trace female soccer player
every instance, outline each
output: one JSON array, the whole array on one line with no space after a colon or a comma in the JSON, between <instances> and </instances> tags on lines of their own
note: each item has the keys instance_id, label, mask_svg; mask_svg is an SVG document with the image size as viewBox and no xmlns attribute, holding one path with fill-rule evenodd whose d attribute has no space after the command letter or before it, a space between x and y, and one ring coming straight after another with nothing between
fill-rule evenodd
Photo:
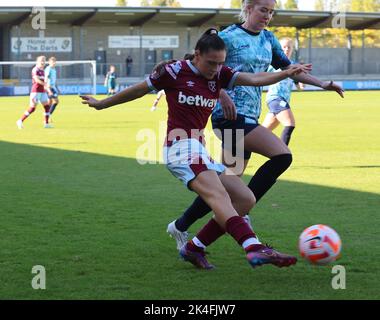
<instances>
[{"instance_id":1,"label":"female soccer player","mask_svg":"<svg viewBox=\"0 0 380 320\"><path fill-rule=\"evenodd\" d=\"M294 82L299 90L303 90L304 88L303 83L295 82L293 80L288 78L276 84L269 86L269 88L266 96L266 100L269 110L262 125L272 131L281 123L284 128L281 135L281 140L288 146L295 127L295 118L290 106L290 99ZM284 38L279 41L286 56L290 60L294 49L293 40L289 38ZM268 72L277 72L272 66L268 68Z\"/></svg>"},{"instance_id":2,"label":"female soccer player","mask_svg":"<svg viewBox=\"0 0 380 320\"><path fill-rule=\"evenodd\" d=\"M206 226L207 233L203 228L193 240L188 242L182 249L180 253L183 258L200 268L209 269L214 267L208 263L205 257L204 247L211 243L227 232L245 249L249 263L254 267L263 264L270 263L281 267L296 264L296 258L288 255L283 254L261 244L248 224L239 215L252 208L255 201L253 194L235 174L226 174L226 168L221 164L214 162L209 156L204 146L204 139L203 132L209 117L217 102L221 88L231 88L235 85L260 86L276 82L298 73L310 70L310 66L294 66L288 70L276 73L241 73L224 66L226 54L224 41L219 38L215 29L209 29L197 42L193 61L185 60L165 65L151 74L145 81L126 89L115 95L100 101L88 96L82 96L82 103L99 110L139 98L152 91L165 90L168 104L168 127L164 150L164 160L169 171L189 188L203 198L216 214Z\"/></svg>"},{"instance_id":3,"label":"female soccer player","mask_svg":"<svg viewBox=\"0 0 380 320\"><path fill-rule=\"evenodd\" d=\"M45 71L46 85L46 89L48 94L50 106L50 111L49 109L50 116L52 115L56 108L59 103L58 95L59 93L57 85L57 79L56 62L56 58L54 57L50 57L48 63L49 61L49 65L46 67Z\"/></svg>"},{"instance_id":4,"label":"female soccer player","mask_svg":"<svg viewBox=\"0 0 380 320\"><path fill-rule=\"evenodd\" d=\"M30 96L30 105L28 110L24 112L24 113L20 119L16 121L16 124L19 129L23 129L23 123L35 110L39 102L42 104L45 110L45 115L44 128L51 128L49 121L50 114L49 112L50 108L49 101L46 91L45 86L46 86L45 79L45 75L44 68L46 61L46 56L39 56L36 60L36 66L32 70L32 86Z\"/></svg>"},{"instance_id":5,"label":"female soccer player","mask_svg":"<svg viewBox=\"0 0 380 320\"><path fill-rule=\"evenodd\" d=\"M281 140L265 127L259 125L258 120L261 113L261 103L262 87L236 86L231 90L221 90L220 100L213 112L212 117L213 129L218 129L227 134L232 131L232 139L226 139L225 133L221 135L223 151L223 163L228 167L232 166L225 159L231 159L236 150L235 142L239 132L244 131L244 155L240 162L244 162L242 166L235 166L240 170L233 170L238 175L242 175L247 165L252 153L258 153L270 159L259 168L248 184L258 202L273 185L277 179L290 165L292 161L292 155L289 149ZM276 0L242 0L241 19L243 23L230 26L218 34L224 40L227 50L226 65L237 71L252 73L265 72L271 64L275 69L287 69L292 65L284 53L278 41L272 33L265 29L273 17ZM177 241L177 248L182 246L187 241L187 230L196 220L201 218L212 210L201 197L197 197L193 203L183 214L180 218L170 223L167 230L170 235ZM293 80L325 89L335 91L343 97L343 89L332 81L324 82L306 73L301 73L292 77Z\"/></svg>"},{"instance_id":6,"label":"female soccer player","mask_svg":"<svg viewBox=\"0 0 380 320\"><path fill-rule=\"evenodd\" d=\"M107 94L110 95L114 95L116 91L116 69L114 65L111 65L110 68L109 72L106 75L104 86L107 87Z\"/></svg>"}]
</instances>

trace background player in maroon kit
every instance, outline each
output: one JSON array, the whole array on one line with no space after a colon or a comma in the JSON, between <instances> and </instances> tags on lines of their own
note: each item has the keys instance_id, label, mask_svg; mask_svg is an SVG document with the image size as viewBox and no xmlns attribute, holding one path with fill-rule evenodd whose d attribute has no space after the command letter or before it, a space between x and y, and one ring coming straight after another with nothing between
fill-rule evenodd
<instances>
[{"instance_id":1,"label":"background player in maroon kit","mask_svg":"<svg viewBox=\"0 0 380 320\"><path fill-rule=\"evenodd\" d=\"M82 103L99 110L139 98L152 91L165 90L168 107L168 126L164 152L164 162L171 173L180 180L190 189L202 197L211 207L215 215L198 234L181 249L180 253L183 258L200 268L207 269L214 268L208 262L205 257L204 247L212 243L227 232L245 249L249 263L254 267L266 263L270 263L280 266L288 266L296 263L296 258L279 252L261 244L253 231L239 214L243 214L255 204L255 198L253 194L238 176L227 173L225 167L210 158L204 146L203 131L219 97L220 89L225 88L231 88L235 85L256 86L262 86L277 82L289 76L310 70L309 66L293 66L288 70L275 73L261 73L253 74L236 72L223 65L226 56L225 45L215 29L210 29L198 40L195 50L195 55L192 61L186 60L164 65L144 81L113 96L100 101L88 96L82 96Z\"/></svg>"},{"instance_id":2,"label":"background player in maroon kit","mask_svg":"<svg viewBox=\"0 0 380 320\"><path fill-rule=\"evenodd\" d=\"M16 123L17 127L22 130L23 126L23 123L35 110L38 103L42 104L45 110L44 128L51 128L51 125L49 123L49 118L50 114L49 112L50 108L49 101L46 91L45 75L44 68L46 61L46 56L39 56L36 60L36 66L32 70L32 86L30 96L30 106L29 108Z\"/></svg>"}]
</instances>

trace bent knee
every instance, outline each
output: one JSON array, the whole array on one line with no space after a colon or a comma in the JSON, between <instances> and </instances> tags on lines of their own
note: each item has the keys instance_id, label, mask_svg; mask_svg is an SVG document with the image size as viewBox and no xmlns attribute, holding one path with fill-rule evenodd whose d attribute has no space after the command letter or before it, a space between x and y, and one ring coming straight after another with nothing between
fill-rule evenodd
<instances>
[{"instance_id":1,"label":"bent knee","mask_svg":"<svg viewBox=\"0 0 380 320\"><path fill-rule=\"evenodd\" d=\"M289 149L289 151L278 155L271 158L271 160L275 160L279 165L286 166L290 166L293 160L293 157L291 152Z\"/></svg>"},{"instance_id":2,"label":"bent knee","mask_svg":"<svg viewBox=\"0 0 380 320\"><path fill-rule=\"evenodd\" d=\"M253 193L249 189L249 192L246 192L241 198L239 202L241 208L241 212L244 214L245 214L251 210L255 205L256 203L256 199Z\"/></svg>"},{"instance_id":3,"label":"bent knee","mask_svg":"<svg viewBox=\"0 0 380 320\"><path fill-rule=\"evenodd\" d=\"M289 149L289 153L285 153L279 156L280 158L281 156L281 162L285 164L289 164L290 166L291 162L292 164L293 158L291 151Z\"/></svg>"}]
</instances>

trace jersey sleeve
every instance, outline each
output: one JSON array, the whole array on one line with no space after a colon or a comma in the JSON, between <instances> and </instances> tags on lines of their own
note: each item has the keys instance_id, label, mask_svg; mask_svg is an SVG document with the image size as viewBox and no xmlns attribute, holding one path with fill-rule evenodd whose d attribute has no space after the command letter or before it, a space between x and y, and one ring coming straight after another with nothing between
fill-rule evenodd
<instances>
[{"instance_id":1,"label":"jersey sleeve","mask_svg":"<svg viewBox=\"0 0 380 320\"><path fill-rule=\"evenodd\" d=\"M174 83L177 79L178 74L181 68L181 61L170 64L166 64L160 67L156 70L148 77L146 79L147 84L152 91L156 91L158 92L166 88L173 87Z\"/></svg>"},{"instance_id":2,"label":"jersey sleeve","mask_svg":"<svg viewBox=\"0 0 380 320\"><path fill-rule=\"evenodd\" d=\"M272 60L271 65L276 69L280 69L288 67L291 63L291 62L287 57L283 51L281 47L281 45L277 39L273 34L271 34L272 44Z\"/></svg>"},{"instance_id":3,"label":"jersey sleeve","mask_svg":"<svg viewBox=\"0 0 380 320\"><path fill-rule=\"evenodd\" d=\"M49 66L45 69L44 73L45 71L45 79L48 84L49 85L50 85L51 75L50 69L51 70Z\"/></svg>"},{"instance_id":4,"label":"jersey sleeve","mask_svg":"<svg viewBox=\"0 0 380 320\"><path fill-rule=\"evenodd\" d=\"M36 75L37 77L37 69L38 68L34 67L31 72L31 76L33 79Z\"/></svg>"},{"instance_id":5,"label":"jersey sleeve","mask_svg":"<svg viewBox=\"0 0 380 320\"><path fill-rule=\"evenodd\" d=\"M239 71L235 71L229 67L223 65L219 73L219 78L221 82L221 88L232 90L235 84L237 76L239 75Z\"/></svg>"}]
</instances>

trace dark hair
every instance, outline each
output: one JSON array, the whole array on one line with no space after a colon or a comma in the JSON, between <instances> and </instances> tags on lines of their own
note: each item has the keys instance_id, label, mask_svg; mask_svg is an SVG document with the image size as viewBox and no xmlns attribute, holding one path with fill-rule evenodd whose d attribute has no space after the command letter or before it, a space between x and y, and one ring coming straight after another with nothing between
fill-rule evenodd
<instances>
[{"instance_id":1,"label":"dark hair","mask_svg":"<svg viewBox=\"0 0 380 320\"><path fill-rule=\"evenodd\" d=\"M193 60L194 58L194 54L190 53L186 53L184 56L183 60Z\"/></svg>"},{"instance_id":2,"label":"dark hair","mask_svg":"<svg viewBox=\"0 0 380 320\"><path fill-rule=\"evenodd\" d=\"M216 28L211 28L206 31L196 43L195 50L199 50L200 54L207 53L211 50L215 50L217 51L226 49L224 41L218 36L218 32ZM159 63L155 65L153 69L153 73L157 73L159 74L163 72L165 65L173 63L178 60L166 60ZM194 54L186 53L183 59L186 60L194 60Z\"/></svg>"},{"instance_id":3,"label":"dark hair","mask_svg":"<svg viewBox=\"0 0 380 320\"><path fill-rule=\"evenodd\" d=\"M154 73L161 74L163 73L166 65L169 64L175 63L177 60L172 59L170 60L165 60L158 63L153 67L152 74Z\"/></svg>"},{"instance_id":4,"label":"dark hair","mask_svg":"<svg viewBox=\"0 0 380 320\"><path fill-rule=\"evenodd\" d=\"M218 51L226 49L224 41L218 36L218 32L216 28L211 28L207 30L206 31L197 42L195 48L195 50L199 50L200 54L208 53L210 50L214 50Z\"/></svg>"}]
</instances>

